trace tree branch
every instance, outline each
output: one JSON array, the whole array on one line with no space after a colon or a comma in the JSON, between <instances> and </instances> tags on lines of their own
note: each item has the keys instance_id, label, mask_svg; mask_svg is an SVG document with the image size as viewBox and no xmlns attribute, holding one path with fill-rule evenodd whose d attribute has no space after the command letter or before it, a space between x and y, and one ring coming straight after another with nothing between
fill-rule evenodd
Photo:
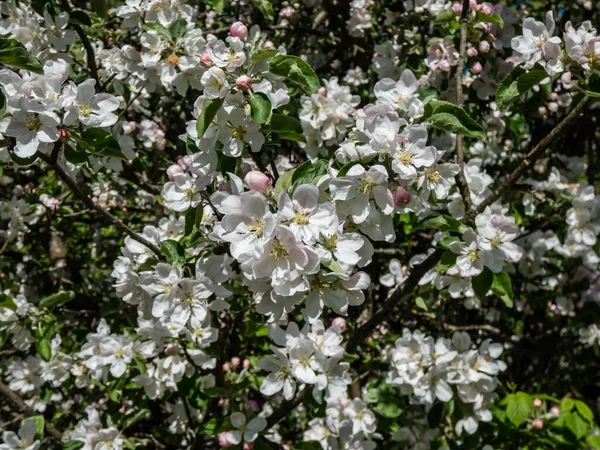
<instances>
[{"instance_id":1,"label":"tree branch","mask_svg":"<svg viewBox=\"0 0 600 450\"><path fill-rule=\"evenodd\" d=\"M88 208L97 212L111 222L115 224L116 227L138 242L147 247L159 257L162 257L162 253L158 247L146 239L141 236L130 228L119 219L97 204L88 196L82 191L74 180L70 178L68 174L58 164L53 162L47 155L38 152L38 157L51 167L70 188L76 196L80 198L85 203Z\"/></svg>"},{"instance_id":2,"label":"tree branch","mask_svg":"<svg viewBox=\"0 0 600 450\"><path fill-rule=\"evenodd\" d=\"M8 386L1 382L0 383L0 392L6 397L9 402L17 408L22 413L30 417L37 416L40 415L24 402L22 398L15 392L11 390ZM46 431L56 440L61 443L63 439L62 433L52 426L46 419L44 422Z\"/></svg>"},{"instance_id":3,"label":"tree branch","mask_svg":"<svg viewBox=\"0 0 600 450\"><path fill-rule=\"evenodd\" d=\"M463 85L463 76L466 48L468 25L469 0L463 0L460 21L460 40L458 64L455 78L456 82L456 98L457 106L462 108L464 104ZM473 221L475 214L475 209L471 197L470 190L464 172L464 137L459 134L456 138L457 163L459 167L459 172L455 178L456 185L463 199L465 207L465 216L469 223Z\"/></svg>"},{"instance_id":4,"label":"tree branch","mask_svg":"<svg viewBox=\"0 0 600 450\"><path fill-rule=\"evenodd\" d=\"M99 90L101 87L98 76L94 50L85 32L82 27L78 24L71 22L69 22L78 35L81 41L86 52L87 59L87 63L90 73L91 77L95 79ZM61 0L62 7L67 13L71 14L71 8L68 0Z\"/></svg>"},{"instance_id":5,"label":"tree branch","mask_svg":"<svg viewBox=\"0 0 600 450\"><path fill-rule=\"evenodd\" d=\"M483 212L487 206L489 206L502 197L506 191L516 184L518 180L547 150L556 138L560 134L580 116L587 102L588 98L586 95L579 103L548 135L544 138L527 154L525 158L500 186L489 195L477 208L478 213Z\"/></svg>"}]
</instances>

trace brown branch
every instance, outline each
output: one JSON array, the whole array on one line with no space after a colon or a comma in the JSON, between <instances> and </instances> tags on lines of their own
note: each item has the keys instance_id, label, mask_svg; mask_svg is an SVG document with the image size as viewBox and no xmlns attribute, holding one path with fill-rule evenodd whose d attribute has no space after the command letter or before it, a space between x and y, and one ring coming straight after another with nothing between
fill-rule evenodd
<instances>
[{"instance_id":1,"label":"brown branch","mask_svg":"<svg viewBox=\"0 0 600 450\"><path fill-rule=\"evenodd\" d=\"M102 87L99 81L97 68L95 59L95 55L94 50L85 32L82 27L78 24L71 22L69 23L76 32L81 40L87 56L87 63L91 77L94 78L99 89ZM62 7L67 13L71 14L71 8L68 0L61 0Z\"/></svg>"},{"instance_id":2,"label":"brown branch","mask_svg":"<svg viewBox=\"0 0 600 450\"><path fill-rule=\"evenodd\" d=\"M477 208L478 213L482 212L489 206L501 198L507 190L516 184L518 180L547 150L556 138L560 134L580 116L587 102L588 98L586 95L579 103L548 135L544 138L527 154L525 158L500 186L491 193Z\"/></svg>"},{"instance_id":3,"label":"brown branch","mask_svg":"<svg viewBox=\"0 0 600 450\"><path fill-rule=\"evenodd\" d=\"M8 386L1 382L0 383L0 391L7 399L11 404L18 408L19 412L31 417L39 415L35 410L26 404L20 396L15 392L11 390ZM46 431L57 441L62 442L63 438L62 433L52 426L46 419L44 422Z\"/></svg>"},{"instance_id":4,"label":"brown branch","mask_svg":"<svg viewBox=\"0 0 600 450\"><path fill-rule=\"evenodd\" d=\"M463 79L462 77L464 68L468 27L468 20L469 0L463 0L460 22L460 40L458 64L455 78L456 82L456 98L457 106L462 108L464 104L463 85ZM457 163L459 167L459 172L455 178L456 185L463 199L465 207L465 217L470 224L473 220L475 215L475 211L471 196L470 189L464 173L464 137L459 134L456 137Z\"/></svg>"},{"instance_id":5,"label":"brown branch","mask_svg":"<svg viewBox=\"0 0 600 450\"><path fill-rule=\"evenodd\" d=\"M126 225L126 224L96 203L87 195L82 191L74 180L70 178L68 174L56 163L52 162L50 158L46 155L38 152L37 156L49 165L71 189L75 195L81 199L86 205L90 209L95 211L114 224L119 229L135 240L148 248L160 258L162 254L159 248L141 236Z\"/></svg>"}]
</instances>

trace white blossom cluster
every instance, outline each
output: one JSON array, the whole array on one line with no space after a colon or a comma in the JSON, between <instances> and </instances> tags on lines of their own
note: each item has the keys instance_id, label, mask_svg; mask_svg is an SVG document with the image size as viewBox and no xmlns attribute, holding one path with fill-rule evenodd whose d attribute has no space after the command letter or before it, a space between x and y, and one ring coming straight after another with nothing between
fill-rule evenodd
<instances>
[{"instance_id":1,"label":"white blossom cluster","mask_svg":"<svg viewBox=\"0 0 600 450\"><path fill-rule=\"evenodd\" d=\"M492 413L488 407L496 398L495 390L497 386L496 376L506 368L506 364L498 359L503 351L502 345L485 340L476 348L467 333L455 332L452 339L440 338L435 340L430 336L426 336L418 330L412 331L404 328L402 337L397 340L389 353L391 368L386 377L387 382L400 388L403 393L409 395L412 401L425 405L432 405L435 401L448 402L455 398L470 408L454 426L459 435L463 430L472 435L477 429L479 422L488 422L492 420Z\"/></svg>"}]
</instances>

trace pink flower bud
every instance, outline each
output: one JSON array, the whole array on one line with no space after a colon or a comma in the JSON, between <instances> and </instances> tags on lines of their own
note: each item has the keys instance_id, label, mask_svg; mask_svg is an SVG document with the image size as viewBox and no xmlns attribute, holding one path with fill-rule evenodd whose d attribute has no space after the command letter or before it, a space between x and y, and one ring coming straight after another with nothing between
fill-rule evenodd
<instances>
[{"instance_id":1,"label":"pink flower bud","mask_svg":"<svg viewBox=\"0 0 600 450\"><path fill-rule=\"evenodd\" d=\"M228 362L227 362L223 364L222 367L224 371L229 371L231 367L230 363Z\"/></svg>"},{"instance_id":2,"label":"pink flower bud","mask_svg":"<svg viewBox=\"0 0 600 450\"><path fill-rule=\"evenodd\" d=\"M543 421L540 419L535 419L533 423L534 428L538 429L542 429L543 427Z\"/></svg>"},{"instance_id":3,"label":"pink flower bud","mask_svg":"<svg viewBox=\"0 0 600 450\"><path fill-rule=\"evenodd\" d=\"M572 76L570 72L566 72L561 75L561 80L564 84L569 85L571 84L572 80Z\"/></svg>"},{"instance_id":4,"label":"pink flower bud","mask_svg":"<svg viewBox=\"0 0 600 450\"><path fill-rule=\"evenodd\" d=\"M476 4L475 10L479 12L481 12L483 8L483 5L478 4L477 6Z\"/></svg>"},{"instance_id":5,"label":"pink flower bud","mask_svg":"<svg viewBox=\"0 0 600 450\"><path fill-rule=\"evenodd\" d=\"M474 57L478 55L478 52L476 48L472 47L471 46L468 50L467 48L467 55L470 57Z\"/></svg>"},{"instance_id":6,"label":"pink flower bud","mask_svg":"<svg viewBox=\"0 0 600 450\"><path fill-rule=\"evenodd\" d=\"M477 0L470 0L469 3L469 9L475 9L477 6L478 5Z\"/></svg>"},{"instance_id":7,"label":"pink flower bud","mask_svg":"<svg viewBox=\"0 0 600 450\"><path fill-rule=\"evenodd\" d=\"M548 105L548 110L552 111L550 112L554 112L558 111L559 107L558 103L554 102L550 102Z\"/></svg>"},{"instance_id":8,"label":"pink flower bud","mask_svg":"<svg viewBox=\"0 0 600 450\"><path fill-rule=\"evenodd\" d=\"M179 352L179 348L177 345L171 344L167 344L164 349L164 353L168 356L173 356L178 354Z\"/></svg>"},{"instance_id":9,"label":"pink flower bud","mask_svg":"<svg viewBox=\"0 0 600 450\"><path fill-rule=\"evenodd\" d=\"M535 398L533 402L533 406L536 408L540 408L541 407L543 403L541 399L537 398Z\"/></svg>"},{"instance_id":10,"label":"pink flower bud","mask_svg":"<svg viewBox=\"0 0 600 450\"><path fill-rule=\"evenodd\" d=\"M475 63L474 63L471 69L474 73L481 73L483 69L481 63L477 62Z\"/></svg>"},{"instance_id":11,"label":"pink flower bud","mask_svg":"<svg viewBox=\"0 0 600 450\"><path fill-rule=\"evenodd\" d=\"M236 80L236 88L241 91L246 91L250 89L251 87L252 82L252 78L246 75L241 75L243 76L239 76Z\"/></svg>"},{"instance_id":12,"label":"pink flower bud","mask_svg":"<svg viewBox=\"0 0 600 450\"><path fill-rule=\"evenodd\" d=\"M212 60L209 55L207 51L206 51L202 53L200 57L200 63L205 66L208 67L212 66L213 64Z\"/></svg>"},{"instance_id":13,"label":"pink flower bud","mask_svg":"<svg viewBox=\"0 0 600 450\"><path fill-rule=\"evenodd\" d=\"M232 367L237 368L241 363L241 362L240 358L236 357L234 357L231 359L231 363Z\"/></svg>"},{"instance_id":14,"label":"pink flower bud","mask_svg":"<svg viewBox=\"0 0 600 450\"><path fill-rule=\"evenodd\" d=\"M318 95L322 96L326 96L327 92L326 88L324 87L320 87L318 90Z\"/></svg>"},{"instance_id":15,"label":"pink flower bud","mask_svg":"<svg viewBox=\"0 0 600 450\"><path fill-rule=\"evenodd\" d=\"M462 11L462 5L458 3L454 3L452 6L453 11L458 15L460 15Z\"/></svg>"},{"instance_id":16,"label":"pink flower bud","mask_svg":"<svg viewBox=\"0 0 600 450\"><path fill-rule=\"evenodd\" d=\"M268 40L263 44L263 48L266 49L273 49L274 47L274 45L272 41Z\"/></svg>"},{"instance_id":17,"label":"pink flower bud","mask_svg":"<svg viewBox=\"0 0 600 450\"><path fill-rule=\"evenodd\" d=\"M491 15L493 11L493 9L491 5L482 5L482 13L486 15Z\"/></svg>"},{"instance_id":18,"label":"pink flower bud","mask_svg":"<svg viewBox=\"0 0 600 450\"><path fill-rule=\"evenodd\" d=\"M272 181L269 177L261 172L257 171L251 171L245 176L244 181L247 187L252 190L265 194L269 191L271 187Z\"/></svg>"},{"instance_id":19,"label":"pink flower bud","mask_svg":"<svg viewBox=\"0 0 600 450\"><path fill-rule=\"evenodd\" d=\"M243 450L252 450L254 448L255 444L254 442L245 442L243 448Z\"/></svg>"},{"instance_id":20,"label":"pink flower bud","mask_svg":"<svg viewBox=\"0 0 600 450\"><path fill-rule=\"evenodd\" d=\"M555 417L559 417L560 413L560 409L556 406L555 406L551 408L551 412L554 416Z\"/></svg>"},{"instance_id":21,"label":"pink flower bud","mask_svg":"<svg viewBox=\"0 0 600 450\"><path fill-rule=\"evenodd\" d=\"M175 174L179 174L184 172L183 168L178 164L172 164L167 170L167 174L170 180L173 181Z\"/></svg>"},{"instance_id":22,"label":"pink flower bud","mask_svg":"<svg viewBox=\"0 0 600 450\"><path fill-rule=\"evenodd\" d=\"M260 410L259 409L259 406L257 402L253 400L245 400L244 403L244 408L246 409L250 409L256 411Z\"/></svg>"},{"instance_id":23,"label":"pink flower bud","mask_svg":"<svg viewBox=\"0 0 600 450\"><path fill-rule=\"evenodd\" d=\"M549 97L551 101L556 101L558 98L558 94L555 92L551 92L550 96Z\"/></svg>"},{"instance_id":24,"label":"pink flower bud","mask_svg":"<svg viewBox=\"0 0 600 450\"><path fill-rule=\"evenodd\" d=\"M538 113L541 115L545 115L547 114L547 110L546 107L542 106L541 105L538 109Z\"/></svg>"},{"instance_id":25,"label":"pink flower bud","mask_svg":"<svg viewBox=\"0 0 600 450\"><path fill-rule=\"evenodd\" d=\"M450 64L447 60L443 60L439 62L438 68L441 70L447 72L450 70Z\"/></svg>"},{"instance_id":26,"label":"pink flower bud","mask_svg":"<svg viewBox=\"0 0 600 450\"><path fill-rule=\"evenodd\" d=\"M190 155L184 155L180 160L179 158L178 163L184 170L189 168L192 162L192 159Z\"/></svg>"},{"instance_id":27,"label":"pink flower bud","mask_svg":"<svg viewBox=\"0 0 600 450\"><path fill-rule=\"evenodd\" d=\"M234 37L237 37L243 40L245 39L248 33L248 29L247 28L243 23L239 22L235 22L230 28L230 35Z\"/></svg>"},{"instance_id":28,"label":"pink flower bud","mask_svg":"<svg viewBox=\"0 0 600 450\"><path fill-rule=\"evenodd\" d=\"M393 195L393 199L396 206L399 207L403 207L407 205L411 202L411 196L409 192L403 187L399 186L396 190Z\"/></svg>"},{"instance_id":29,"label":"pink flower bud","mask_svg":"<svg viewBox=\"0 0 600 450\"><path fill-rule=\"evenodd\" d=\"M227 446L232 445L228 442L227 437L227 432L221 432L218 437L218 441L221 446Z\"/></svg>"},{"instance_id":30,"label":"pink flower bud","mask_svg":"<svg viewBox=\"0 0 600 450\"><path fill-rule=\"evenodd\" d=\"M481 41L479 45L479 49L481 53L488 53L490 49L490 45L489 42L485 41Z\"/></svg>"},{"instance_id":31,"label":"pink flower bud","mask_svg":"<svg viewBox=\"0 0 600 450\"><path fill-rule=\"evenodd\" d=\"M343 333L346 329L347 328L346 323L344 319L340 317L336 317L332 322L332 327L336 327L340 328Z\"/></svg>"},{"instance_id":32,"label":"pink flower bud","mask_svg":"<svg viewBox=\"0 0 600 450\"><path fill-rule=\"evenodd\" d=\"M58 130L60 134L60 139L65 139L69 136L68 131L66 128L59 128Z\"/></svg>"},{"instance_id":33,"label":"pink flower bud","mask_svg":"<svg viewBox=\"0 0 600 450\"><path fill-rule=\"evenodd\" d=\"M251 361L248 359L244 359L243 362L243 367L247 369L248 368L251 366Z\"/></svg>"}]
</instances>

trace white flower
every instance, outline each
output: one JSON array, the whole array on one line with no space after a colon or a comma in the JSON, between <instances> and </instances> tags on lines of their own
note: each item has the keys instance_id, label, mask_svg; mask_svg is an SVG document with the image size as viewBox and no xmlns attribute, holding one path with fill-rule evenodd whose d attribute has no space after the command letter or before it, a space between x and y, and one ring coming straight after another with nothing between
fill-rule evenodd
<instances>
[{"instance_id":1,"label":"white flower","mask_svg":"<svg viewBox=\"0 0 600 450\"><path fill-rule=\"evenodd\" d=\"M232 426L236 428L236 430L227 432L227 440L232 444L239 445L242 441L247 442L254 442L261 431L265 429L267 425L267 421L262 417L257 417L252 419L246 425L246 417L243 413L238 412L231 414L230 419Z\"/></svg>"},{"instance_id":2,"label":"white flower","mask_svg":"<svg viewBox=\"0 0 600 450\"><path fill-rule=\"evenodd\" d=\"M40 441L35 440L36 430L36 424L33 420L25 419L22 426L18 429L18 436L16 433L9 431L5 431L2 436L5 443L0 445L0 450L38 450L40 447Z\"/></svg>"},{"instance_id":3,"label":"white flower","mask_svg":"<svg viewBox=\"0 0 600 450\"><path fill-rule=\"evenodd\" d=\"M237 157L241 156L245 144L249 144L250 148L252 152L259 152L265 141L264 135L259 131L260 127L251 117L247 116L244 110L240 108L236 108L231 111L228 120L228 125L220 128L218 138L223 145L223 153L228 156L233 157Z\"/></svg>"},{"instance_id":4,"label":"white flower","mask_svg":"<svg viewBox=\"0 0 600 450\"><path fill-rule=\"evenodd\" d=\"M72 98L72 103L65 107L66 114L63 121L65 125L69 126L75 124L78 120L88 127L100 128L114 125L119 118L112 112L118 109L120 104L116 98L109 94L103 93L95 94L95 79L89 79L76 86L72 83L66 88L68 92L66 96Z\"/></svg>"},{"instance_id":5,"label":"white flower","mask_svg":"<svg viewBox=\"0 0 600 450\"><path fill-rule=\"evenodd\" d=\"M16 137L15 154L19 157L26 158L34 155L42 143L52 143L58 140L60 136L58 131L59 119L55 113L46 111L44 107L33 104L22 99L20 102L22 109L14 112L10 118L5 132L6 136Z\"/></svg>"},{"instance_id":6,"label":"white flower","mask_svg":"<svg viewBox=\"0 0 600 450\"><path fill-rule=\"evenodd\" d=\"M531 17L524 19L522 30L524 35L512 38L511 44L513 49L523 55L526 60L523 68L530 69L537 63L547 66L548 74L553 75L562 72L563 68L562 62L560 58L561 51L560 46L561 39L558 37L553 37L555 23L553 17L552 11L548 11L546 15L546 24L538 21Z\"/></svg>"},{"instance_id":7,"label":"white flower","mask_svg":"<svg viewBox=\"0 0 600 450\"><path fill-rule=\"evenodd\" d=\"M399 109L406 113L408 117L414 119L423 115L424 111L424 105L415 94L418 87L417 80L412 71L405 69L402 73L398 82L395 82L391 79L385 78L376 83L374 89L374 93L378 100L391 106L395 109Z\"/></svg>"},{"instance_id":8,"label":"white flower","mask_svg":"<svg viewBox=\"0 0 600 450\"><path fill-rule=\"evenodd\" d=\"M202 75L201 82L204 87L204 96L209 99L223 98L229 93L229 85L226 79L225 73L218 67L211 67Z\"/></svg>"},{"instance_id":9,"label":"white flower","mask_svg":"<svg viewBox=\"0 0 600 450\"><path fill-rule=\"evenodd\" d=\"M244 42L236 37L229 36L226 40L229 45L229 49L223 41L219 40L208 50L211 59L217 67L224 68L229 72L234 72L237 68L242 66L247 58L244 49Z\"/></svg>"}]
</instances>

